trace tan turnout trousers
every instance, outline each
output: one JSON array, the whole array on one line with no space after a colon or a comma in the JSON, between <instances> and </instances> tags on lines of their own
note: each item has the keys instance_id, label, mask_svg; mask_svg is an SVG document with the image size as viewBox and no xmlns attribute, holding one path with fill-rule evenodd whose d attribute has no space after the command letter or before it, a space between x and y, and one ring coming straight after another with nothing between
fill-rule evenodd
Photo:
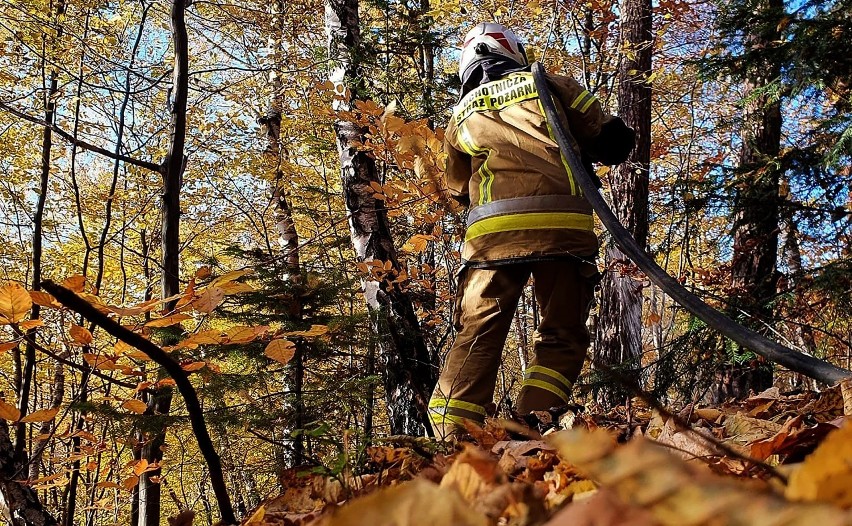
<instances>
[{"instance_id":1,"label":"tan turnout trousers","mask_svg":"<svg viewBox=\"0 0 852 526\"><path fill-rule=\"evenodd\" d=\"M446 358L441 375L430 402L430 418L437 437L444 438L463 425L463 418L482 424L486 415L486 406L492 403L501 356L521 293L532 273L535 295L541 314L541 320L534 337L534 357L527 368L517 404L517 411L521 414L568 404L572 384L579 375L590 341L589 333L585 325L593 299L593 290L599 275L595 266L578 258L552 261L515 263L485 268L467 268L460 277L454 322L459 332Z\"/></svg>"}]
</instances>

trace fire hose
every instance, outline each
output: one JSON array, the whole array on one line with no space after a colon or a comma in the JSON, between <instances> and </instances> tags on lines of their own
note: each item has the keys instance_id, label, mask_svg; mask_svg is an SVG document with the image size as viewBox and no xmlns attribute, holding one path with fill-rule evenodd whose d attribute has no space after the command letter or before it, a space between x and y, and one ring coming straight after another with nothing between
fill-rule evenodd
<instances>
[{"instance_id":1,"label":"fire hose","mask_svg":"<svg viewBox=\"0 0 852 526\"><path fill-rule=\"evenodd\" d=\"M616 246L638 266L654 284L658 286L675 301L713 329L737 343L770 361L824 383L832 385L852 376L852 371L837 367L825 361L782 345L736 322L708 304L687 289L658 265L654 260L637 242L612 211L594 183L573 147L574 139L564 125L549 90L542 65L538 61L532 65L532 72L537 90L548 121L553 129L556 141L585 197L591 204L604 226L611 234Z\"/></svg>"}]
</instances>

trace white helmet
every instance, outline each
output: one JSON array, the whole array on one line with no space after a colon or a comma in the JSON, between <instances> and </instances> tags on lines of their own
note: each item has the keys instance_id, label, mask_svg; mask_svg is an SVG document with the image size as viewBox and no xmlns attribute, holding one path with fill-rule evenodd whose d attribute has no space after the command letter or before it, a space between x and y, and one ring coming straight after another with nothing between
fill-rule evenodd
<instances>
[{"instance_id":1,"label":"white helmet","mask_svg":"<svg viewBox=\"0 0 852 526\"><path fill-rule=\"evenodd\" d=\"M509 28L497 23L480 23L467 33L463 45L459 65L459 76L464 84L477 64L493 55L499 55L510 59L521 65L528 65L528 59L523 46L515 34Z\"/></svg>"}]
</instances>

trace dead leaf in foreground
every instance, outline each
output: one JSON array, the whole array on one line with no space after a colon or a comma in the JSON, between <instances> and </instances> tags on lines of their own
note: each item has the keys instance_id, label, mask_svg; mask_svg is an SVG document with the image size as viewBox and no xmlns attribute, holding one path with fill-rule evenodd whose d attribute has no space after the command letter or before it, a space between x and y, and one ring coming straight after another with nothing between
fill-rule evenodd
<instances>
[{"instance_id":1,"label":"dead leaf in foreground","mask_svg":"<svg viewBox=\"0 0 852 526\"><path fill-rule=\"evenodd\" d=\"M847 422L845 426L829 434L816 450L806 458L802 464L791 476L786 492L787 499L829 502L842 507L852 507L852 422Z\"/></svg>"},{"instance_id":2,"label":"dead leaf in foreground","mask_svg":"<svg viewBox=\"0 0 852 526\"><path fill-rule=\"evenodd\" d=\"M397 486L377 491L336 510L331 514L318 522L317 526L487 526L489 522L484 516L474 512L455 490L440 487L423 479L416 479Z\"/></svg>"},{"instance_id":3,"label":"dead leaf in foreground","mask_svg":"<svg viewBox=\"0 0 852 526\"><path fill-rule=\"evenodd\" d=\"M742 481L713 475L706 469L689 464L647 439L635 439L623 446L617 446L607 432L601 430L589 433L573 430L553 434L547 439L558 448L561 457L574 464L602 486L613 491L620 501L630 506L648 511L659 524L665 526L704 525L733 525L818 524L822 526L838 526L852 524L852 514L826 504L805 504L791 503L770 492L743 485Z\"/></svg>"}]
</instances>

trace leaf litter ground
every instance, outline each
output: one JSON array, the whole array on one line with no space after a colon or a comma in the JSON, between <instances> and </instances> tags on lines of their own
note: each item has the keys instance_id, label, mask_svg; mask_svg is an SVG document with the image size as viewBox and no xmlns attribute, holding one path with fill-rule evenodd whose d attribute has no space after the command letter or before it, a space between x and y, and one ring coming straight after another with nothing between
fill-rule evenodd
<instances>
[{"instance_id":1,"label":"leaf litter ground","mask_svg":"<svg viewBox=\"0 0 852 526\"><path fill-rule=\"evenodd\" d=\"M569 412L554 419L554 428L542 436L516 441L518 424L496 421L487 422L484 429L470 427L470 439L450 445L422 439L392 438L367 450L368 464L358 467L359 476L346 472L333 478L291 470L282 473L278 495L263 502L242 524L261 526L476 526L741 525L746 526L806 525L831 526L852 524L852 380L818 393L784 395L774 388L747 399L716 407L688 406L677 415L664 415L637 401L608 412Z\"/></svg>"}]
</instances>

